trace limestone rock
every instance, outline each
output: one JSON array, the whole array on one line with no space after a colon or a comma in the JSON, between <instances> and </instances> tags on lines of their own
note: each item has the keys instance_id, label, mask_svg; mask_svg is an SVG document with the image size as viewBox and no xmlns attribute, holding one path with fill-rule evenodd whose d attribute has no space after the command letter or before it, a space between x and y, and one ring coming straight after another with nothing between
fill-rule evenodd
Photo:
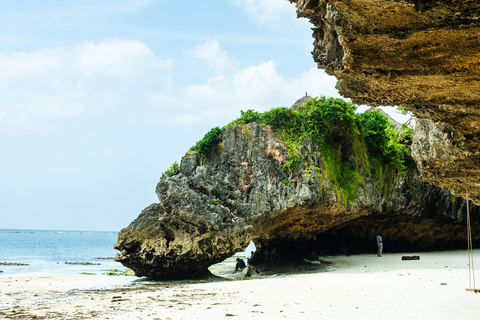
<instances>
[{"instance_id":1,"label":"limestone rock","mask_svg":"<svg viewBox=\"0 0 480 320\"><path fill-rule=\"evenodd\" d=\"M243 277L256 277L261 275L261 272L254 267L255 266L249 265L241 272L241 273Z\"/></svg>"},{"instance_id":2,"label":"limestone rock","mask_svg":"<svg viewBox=\"0 0 480 320\"><path fill-rule=\"evenodd\" d=\"M135 271L135 275L163 279L190 278L208 274L208 267L246 248L252 239L258 249L250 261L253 265L288 259L300 259L306 256L313 248L328 248L328 243L319 243L314 239L334 230L345 230L351 227L352 221L360 221L352 235L366 241L382 231L382 225L394 224L399 218L402 222L402 229L398 235L392 228L384 239L389 242L389 250L394 250L396 242L404 247L413 236L403 238L426 218L447 234L455 227L454 221L462 221L464 217L461 210L455 211L456 201L449 192L422 182L415 168L403 175L387 168L378 168L382 173L374 175L364 166L366 153L357 158L350 144L339 146L344 161L358 163L358 171L364 182L359 186L355 201L347 201L339 186L333 185L329 178L321 151L307 137L297 149L301 156L300 163L294 172L286 172L281 168L287 159L287 151L283 142L275 135L270 126L263 126L257 122L246 125L234 125L225 129L221 141L206 158L201 159L197 152L189 152L182 159L179 173L171 177L163 177L156 187L159 203L146 207L134 222L120 232L115 248L121 252L115 259ZM429 247L435 247L446 236L440 232L434 234L424 228L423 233L429 232ZM477 220L480 215L478 211L473 215Z\"/></svg>"},{"instance_id":3,"label":"limestone rock","mask_svg":"<svg viewBox=\"0 0 480 320\"><path fill-rule=\"evenodd\" d=\"M473 154L464 147L466 140L462 132L451 126L441 122L435 123L428 119L418 119L415 131L412 147L412 155L416 161L420 171L422 172L424 181L437 185L443 188L450 188L454 194L465 196L466 188L466 181L468 184L469 197L476 203L480 203L480 167L478 164L478 155Z\"/></svg>"},{"instance_id":4,"label":"limestone rock","mask_svg":"<svg viewBox=\"0 0 480 320\"><path fill-rule=\"evenodd\" d=\"M312 22L314 42L313 56L319 67L338 78L337 88L342 95L351 99L354 103L372 106L387 105L398 105L412 111L420 119L431 119L432 123L428 125L429 135L423 135L427 127L420 129L416 134L417 156L425 153L417 160L422 174L427 181L436 185L449 188L459 196L465 196L464 173L462 169L466 164L471 184L470 193L476 203L480 204L480 108L480 1L464 0L448 1L428 0L289 0L296 4L298 16L308 18ZM432 137L433 132L437 132L445 137Z\"/></svg>"}]
</instances>

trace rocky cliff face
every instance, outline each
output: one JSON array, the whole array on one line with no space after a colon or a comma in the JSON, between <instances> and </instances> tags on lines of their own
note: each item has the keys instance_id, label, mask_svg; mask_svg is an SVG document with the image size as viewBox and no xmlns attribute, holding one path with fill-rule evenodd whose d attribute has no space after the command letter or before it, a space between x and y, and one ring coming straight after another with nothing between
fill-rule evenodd
<instances>
[{"instance_id":1,"label":"rocky cliff face","mask_svg":"<svg viewBox=\"0 0 480 320\"><path fill-rule=\"evenodd\" d=\"M431 121L419 121L415 141L414 153L424 180L436 185L450 188L457 195L465 197L464 168L467 167L471 196L476 203L480 202L480 2L475 0L440 1L435 0L289 0L296 4L298 16L309 18L313 25L314 48L313 56L319 67L338 78L337 88L343 96L351 98L355 103L373 106L384 105L398 105L412 111L419 118Z\"/></svg>"},{"instance_id":2,"label":"rocky cliff face","mask_svg":"<svg viewBox=\"0 0 480 320\"><path fill-rule=\"evenodd\" d=\"M465 201L450 196L449 192L422 182L417 171L413 169L403 175L383 165L374 172L367 165L367 153L364 146L354 148L351 144L341 143L338 147L342 160L357 166L360 177L355 201L348 201L341 187L330 181L321 150L307 138L297 149L301 157L298 167L292 172L285 172L282 167L287 161L288 153L284 143L276 136L271 127L255 123L235 125L225 129L220 143L214 147L206 158L201 158L198 152L189 152L182 159L178 175L162 178L155 189L160 202L146 207L134 222L120 232L115 246L121 253L115 259L135 271L136 275L164 279L190 278L208 273L208 267L244 249L252 239L258 249L250 262L258 264L305 257L312 250L338 253L341 246L353 252L375 251L375 236L382 233L390 251L416 248L425 250L451 248L466 245L464 227L454 223L464 219ZM477 223L480 216L478 208L472 206L472 214Z\"/></svg>"},{"instance_id":3,"label":"rocky cliff face","mask_svg":"<svg viewBox=\"0 0 480 320\"><path fill-rule=\"evenodd\" d=\"M325 155L307 138L297 149L300 159L298 167L292 172L283 171L283 165L288 161L288 152L284 142L276 136L271 127L253 123L226 128L221 141L205 159L195 152L187 153L181 162L179 173L161 180L156 190L160 202L146 208L131 225L120 231L116 248L121 252L116 260L133 269L137 275L163 279L191 278L208 273L208 267L244 249L252 239L258 248L250 262L256 264L305 257L312 250L326 253L375 251L375 236L382 233L387 251L466 248L465 226L457 223L465 220L466 199L454 197L446 187L459 197L465 195L465 167L467 171L470 195L478 205L480 198L480 2L473 0L442 1L438 0L289 0L297 5L298 16L309 18L313 25L314 48L313 55L319 67L338 78L337 87L342 95L351 98L356 104L379 105L399 105L413 112L418 117L412 153L418 165L402 175L387 166L371 169L365 147L342 142L337 146L342 161L356 167L360 178L356 179L355 199L351 202L344 188L330 180ZM470 203L476 245L480 245L480 209Z\"/></svg>"}]
</instances>

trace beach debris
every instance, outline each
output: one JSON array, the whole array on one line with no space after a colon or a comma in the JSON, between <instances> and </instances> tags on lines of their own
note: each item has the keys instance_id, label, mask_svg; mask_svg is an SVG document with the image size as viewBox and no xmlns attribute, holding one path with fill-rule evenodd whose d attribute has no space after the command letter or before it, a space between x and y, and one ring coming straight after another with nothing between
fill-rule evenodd
<instances>
[{"instance_id":1,"label":"beach debris","mask_svg":"<svg viewBox=\"0 0 480 320\"><path fill-rule=\"evenodd\" d=\"M128 298L124 298L121 296L113 296L111 302L112 303L120 302L122 301L126 301L130 300Z\"/></svg>"},{"instance_id":2,"label":"beach debris","mask_svg":"<svg viewBox=\"0 0 480 320\"><path fill-rule=\"evenodd\" d=\"M65 261L65 264L72 265L100 265L100 263L83 262L69 262Z\"/></svg>"},{"instance_id":3,"label":"beach debris","mask_svg":"<svg viewBox=\"0 0 480 320\"><path fill-rule=\"evenodd\" d=\"M0 262L0 265L17 266L25 266L30 265L25 263L11 262Z\"/></svg>"},{"instance_id":4,"label":"beach debris","mask_svg":"<svg viewBox=\"0 0 480 320\"><path fill-rule=\"evenodd\" d=\"M467 288L466 291L473 292L477 294L478 293L480 293L480 289L473 289Z\"/></svg>"},{"instance_id":5,"label":"beach debris","mask_svg":"<svg viewBox=\"0 0 480 320\"><path fill-rule=\"evenodd\" d=\"M420 256L402 256L402 260L420 260Z\"/></svg>"}]
</instances>

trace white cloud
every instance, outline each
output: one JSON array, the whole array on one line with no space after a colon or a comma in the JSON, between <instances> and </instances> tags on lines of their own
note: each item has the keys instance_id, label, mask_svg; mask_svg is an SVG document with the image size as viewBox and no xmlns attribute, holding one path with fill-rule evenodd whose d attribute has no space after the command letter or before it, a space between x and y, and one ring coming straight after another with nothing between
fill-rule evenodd
<instances>
[{"instance_id":1,"label":"white cloud","mask_svg":"<svg viewBox=\"0 0 480 320\"><path fill-rule=\"evenodd\" d=\"M126 0L118 1L120 0L116 0L109 4L109 5L105 11L109 12L110 11L116 12L117 11L122 12L136 10L153 4L159 0ZM102 5L102 2L94 1L93 3L96 5ZM110 8L110 10L107 9Z\"/></svg>"},{"instance_id":2,"label":"white cloud","mask_svg":"<svg viewBox=\"0 0 480 320\"><path fill-rule=\"evenodd\" d=\"M144 43L136 41L110 40L95 44L91 42L87 42L75 48L73 56L75 65L73 69L91 76L103 75L116 78L128 79L132 79L140 75L150 72L150 69L154 69L165 70L170 68L171 64L171 60L162 60L156 57L152 51Z\"/></svg>"},{"instance_id":3,"label":"white cloud","mask_svg":"<svg viewBox=\"0 0 480 320\"><path fill-rule=\"evenodd\" d=\"M8 115L6 112L0 111L0 122L3 120L7 119Z\"/></svg>"},{"instance_id":4,"label":"white cloud","mask_svg":"<svg viewBox=\"0 0 480 320\"><path fill-rule=\"evenodd\" d=\"M171 116L167 117L167 121L170 125L183 127L187 126L196 125L200 123L204 120L200 116L192 114L176 114Z\"/></svg>"},{"instance_id":5,"label":"white cloud","mask_svg":"<svg viewBox=\"0 0 480 320\"><path fill-rule=\"evenodd\" d=\"M264 111L276 107L284 106L288 107L307 92L312 96L329 96L340 97L334 88L337 79L327 75L324 71L314 68L299 74L292 78L286 78L278 72L273 61L264 62L243 68L235 68L233 60L220 47L218 43L209 42L185 53L204 61L207 56L205 48L215 48L213 52L221 52L224 61L230 61L230 68L225 68L219 73L203 82L177 88L171 93L176 97L158 93L150 98L151 103L163 106L162 112L167 114L162 120L173 126L178 126L183 121L193 124L209 123L221 125L229 122L239 115L240 110L254 109L258 111ZM193 56L192 52L200 53ZM177 109L177 113L171 111Z\"/></svg>"},{"instance_id":6,"label":"white cloud","mask_svg":"<svg viewBox=\"0 0 480 320\"><path fill-rule=\"evenodd\" d=\"M136 41L108 40L96 44L89 42L70 47L43 49L32 52L0 55L0 101L0 119L2 126L41 123L46 120L104 114L113 115L122 114L122 119L138 118L151 123L166 124L177 128L181 124L196 126L209 124L222 125L237 117L240 110L254 109L261 112L275 107L284 106L288 107L307 92L313 96L323 95L339 96L334 88L336 79L315 68L300 73L293 77L286 77L281 74L273 61L264 61L251 66L238 67L237 62L214 40L185 51L184 61L195 74L198 68L203 76L192 78L191 83L174 83L176 73L170 69L173 61L160 59L143 43ZM216 71L208 76L203 69L206 62Z\"/></svg>"},{"instance_id":7,"label":"white cloud","mask_svg":"<svg viewBox=\"0 0 480 320\"><path fill-rule=\"evenodd\" d=\"M132 153L129 151L123 147L105 147L100 151L100 155L105 158L108 158L121 157Z\"/></svg>"},{"instance_id":8,"label":"white cloud","mask_svg":"<svg viewBox=\"0 0 480 320\"><path fill-rule=\"evenodd\" d=\"M274 26L280 27L284 21L284 19L288 17L295 18L295 8L292 4L285 0L231 0L234 4L244 9L245 13L251 17L256 23L261 24L276 25Z\"/></svg>"},{"instance_id":9,"label":"white cloud","mask_svg":"<svg viewBox=\"0 0 480 320\"><path fill-rule=\"evenodd\" d=\"M165 93L152 93L147 97L146 102L153 105L177 105L177 106L181 104L181 100L169 94Z\"/></svg>"},{"instance_id":10,"label":"white cloud","mask_svg":"<svg viewBox=\"0 0 480 320\"><path fill-rule=\"evenodd\" d=\"M141 9L151 5L160 0L105 0L101 1L93 0L84 0L71 3L67 1L60 2L56 1L45 1L42 5L42 11L35 10L34 13L29 16L32 19L37 19L50 20L54 17L61 17L65 19L69 19L82 17L103 16L118 13L129 12ZM24 16L29 13L29 8L23 8L23 10L18 13Z\"/></svg>"},{"instance_id":11,"label":"white cloud","mask_svg":"<svg viewBox=\"0 0 480 320\"><path fill-rule=\"evenodd\" d=\"M172 61L159 59L144 43L137 41L109 40L98 43L88 42L73 47L65 48L42 49L29 53L24 52L14 53L10 55L0 54L0 87L13 80L19 79L23 81L28 77L35 77L48 78L52 81L61 77L73 79L80 79L86 75L95 77L102 76L120 79L131 79L149 73L151 69L158 70L170 69Z\"/></svg>"},{"instance_id":12,"label":"white cloud","mask_svg":"<svg viewBox=\"0 0 480 320\"><path fill-rule=\"evenodd\" d=\"M197 85L191 85L185 88L185 92L187 97L195 97L195 99L208 100L212 101L219 100L218 97L219 99L220 92L215 88L208 84L199 84Z\"/></svg>"},{"instance_id":13,"label":"white cloud","mask_svg":"<svg viewBox=\"0 0 480 320\"><path fill-rule=\"evenodd\" d=\"M229 57L228 53L221 48L219 43L215 40L210 41L191 49L185 50L185 54L194 57L203 61L215 69L216 72L225 72L231 70L235 66L235 61Z\"/></svg>"},{"instance_id":14,"label":"white cloud","mask_svg":"<svg viewBox=\"0 0 480 320\"><path fill-rule=\"evenodd\" d=\"M232 78L232 84L236 94L241 97L260 97L266 93L270 92L273 89L281 87L282 79L275 69L274 63L270 61L255 66L251 66L234 74Z\"/></svg>"},{"instance_id":15,"label":"white cloud","mask_svg":"<svg viewBox=\"0 0 480 320\"><path fill-rule=\"evenodd\" d=\"M0 74L0 86L10 81L17 79L22 79L25 77L47 74L51 70L59 67L60 63L58 55L53 55L47 50L40 50L31 54L21 52L10 55L0 54L0 70L3 70Z\"/></svg>"},{"instance_id":16,"label":"white cloud","mask_svg":"<svg viewBox=\"0 0 480 320\"><path fill-rule=\"evenodd\" d=\"M3 123L8 120L11 124L28 123L37 119L54 119L74 116L116 106L121 102L132 99L141 100L143 95L148 96L144 88L153 83L161 83L161 80L167 78L163 73L171 67L171 60L165 60L158 58L144 43L137 41L109 40L98 43L87 42L72 47L46 48L31 52L22 52L0 55L0 109L3 114L8 114L8 118L3 116Z\"/></svg>"}]
</instances>

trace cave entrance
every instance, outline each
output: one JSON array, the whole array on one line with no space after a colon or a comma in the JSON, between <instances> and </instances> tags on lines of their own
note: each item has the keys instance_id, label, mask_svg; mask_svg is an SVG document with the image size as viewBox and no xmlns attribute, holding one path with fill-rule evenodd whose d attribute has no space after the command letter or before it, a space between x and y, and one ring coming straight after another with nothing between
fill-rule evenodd
<instances>
[{"instance_id":1,"label":"cave entrance","mask_svg":"<svg viewBox=\"0 0 480 320\"><path fill-rule=\"evenodd\" d=\"M224 278L232 279L236 279L243 276L242 275L241 271L235 271L236 259L238 258L243 259L246 265L248 265L248 261L251 257L256 251L256 247L253 241L251 241L244 251L236 252L235 254L219 263L212 265L208 268L211 273L216 276Z\"/></svg>"},{"instance_id":2,"label":"cave entrance","mask_svg":"<svg viewBox=\"0 0 480 320\"><path fill-rule=\"evenodd\" d=\"M250 241L249 245L248 245L244 251L238 252L233 255L233 257L238 257L246 259L250 259L256 251L256 247L253 241Z\"/></svg>"}]
</instances>

